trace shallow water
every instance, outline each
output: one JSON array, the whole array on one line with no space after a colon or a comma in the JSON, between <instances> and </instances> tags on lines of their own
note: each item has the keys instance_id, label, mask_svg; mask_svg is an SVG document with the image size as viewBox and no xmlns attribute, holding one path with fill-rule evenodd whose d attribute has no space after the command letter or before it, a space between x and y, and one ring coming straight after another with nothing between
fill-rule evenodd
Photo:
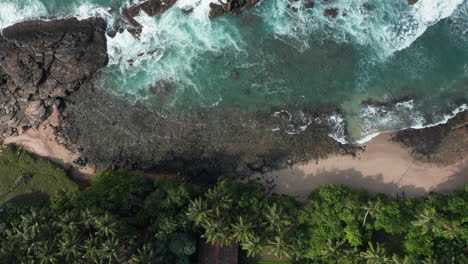
<instances>
[{"instance_id":1,"label":"shallow water","mask_svg":"<svg viewBox=\"0 0 468 264\"><path fill-rule=\"evenodd\" d=\"M297 110L290 113L291 120L302 120L302 127L285 133L297 133L306 128L310 118L301 109L339 110L340 114L334 113L327 121L335 126L333 137L341 141L363 142L378 132L413 127L422 127L442 122L457 112L465 109L468 101L468 0L420 0L415 6L408 6L406 0L385 1L377 0L338 0L328 4L317 0L314 9L303 9L304 1L293 2L299 12L288 9L288 0L264 0L257 8L246 11L239 18L228 15L215 20L208 20L209 0L201 0L197 6L190 0L180 0L162 16L150 17L142 13L135 19L144 27L139 41L126 31L107 41L110 58L109 66L103 70L105 87L123 96L169 111L195 111L201 108L241 108L248 112L268 108ZM57 16L104 17L111 26L118 20L120 7L130 5L130 1L116 0L0 0L0 28L33 17ZM340 9L337 19L322 16L325 9L335 7ZM179 8L194 6L194 12L187 16Z\"/></svg>"}]
</instances>

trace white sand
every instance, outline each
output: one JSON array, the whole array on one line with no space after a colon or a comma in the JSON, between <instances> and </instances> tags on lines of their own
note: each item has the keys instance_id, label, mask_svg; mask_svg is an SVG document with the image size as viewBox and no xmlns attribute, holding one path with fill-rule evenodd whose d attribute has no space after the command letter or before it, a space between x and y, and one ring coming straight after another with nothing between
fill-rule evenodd
<instances>
[{"instance_id":1,"label":"white sand","mask_svg":"<svg viewBox=\"0 0 468 264\"><path fill-rule=\"evenodd\" d=\"M389 141L390 134L382 134L366 144L366 151L355 158L347 156L336 156L317 162L312 162L302 165L296 165L291 168L270 173L263 175L261 181L267 183L272 192L295 196L301 199L305 199L311 190L325 184L348 184L354 187L367 189L371 192L383 192L393 196L404 193L405 197L415 197L425 195L431 192L448 193L453 190L463 188L464 184L468 182L468 156L452 165L443 167L433 164L416 161L407 150L403 149L399 144Z\"/></svg>"}]
</instances>

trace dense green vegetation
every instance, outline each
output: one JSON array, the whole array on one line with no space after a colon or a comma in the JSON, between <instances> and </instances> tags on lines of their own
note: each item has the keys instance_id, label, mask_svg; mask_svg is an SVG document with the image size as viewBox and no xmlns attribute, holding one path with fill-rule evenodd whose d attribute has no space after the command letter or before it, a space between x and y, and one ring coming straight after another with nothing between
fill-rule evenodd
<instances>
[{"instance_id":1,"label":"dense green vegetation","mask_svg":"<svg viewBox=\"0 0 468 264\"><path fill-rule=\"evenodd\" d=\"M78 189L75 183L69 180L64 170L57 167L46 159L33 157L33 155L23 150L12 145L8 145L5 149L0 151L0 203L4 202L20 195L30 195L38 197L49 196L54 196L61 192L72 192Z\"/></svg>"},{"instance_id":2,"label":"dense green vegetation","mask_svg":"<svg viewBox=\"0 0 468 264\"><path fill-rule=\"evenodd\" d=\"M396 201L382 194L370 195L362 190L356 190L346 186L326 185L313 191L305 203L301 203L288 196L267 196L263 186L255 182L241 183L226 179L208 190L201 187L173 180L150 180L142 176L124 172L105 172L97 175L92 185L83 191L53 199L48 206L27 206L8 203L0 206L0 263L180 263L196 263L196 241L199 236L212 243L223 244L238 243L248 257L245 263L256 263L258 254L265 251L280 257L289 257L300 263L466 263L468 232L468 188L447 196L432 194L425 199L407 199Z\"/></svg>"}]
</instances>

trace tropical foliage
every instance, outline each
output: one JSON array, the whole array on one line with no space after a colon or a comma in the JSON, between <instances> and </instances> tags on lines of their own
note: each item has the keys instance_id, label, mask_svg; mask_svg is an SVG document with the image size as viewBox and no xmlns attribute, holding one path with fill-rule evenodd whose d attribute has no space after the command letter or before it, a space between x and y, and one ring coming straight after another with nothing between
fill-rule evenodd
<instances>
[{"instance_id":1,"label":"tropical foliage","mask_svg":"<svg viewBox=\"0 0 468 264\"><path fill-rule=\"evenodd\" d=\"M411 199L395 200L382 194L371 195L364 191L340 185L325 185L313 191L304 203L287 196L268 195L261 184L254 182L242 183L226 179L208 189L174 180L150 180L142 176L126 172L106 172L96 175L92 185L83 191L56 197L48 204L29 205L12 203L6 203L0 206L0 263L162 263L169 264L195 263L198 240L220 245L239 244L242 250L255 264L255 257L266 252L281 259L292 259L299 263L467 263L468 219L468 188L447 196L432 194L423 199Z\"/></svg>"}]
</instances>

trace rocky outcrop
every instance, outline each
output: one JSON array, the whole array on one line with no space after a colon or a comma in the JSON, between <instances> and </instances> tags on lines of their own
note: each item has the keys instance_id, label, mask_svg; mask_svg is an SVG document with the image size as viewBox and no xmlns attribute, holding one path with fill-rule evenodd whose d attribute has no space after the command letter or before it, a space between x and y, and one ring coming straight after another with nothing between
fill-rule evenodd
<instances>
[{"instance_id":1,"label":"rocky outcrop","mask_svg":"<svg viewBox=\"0 0 468 264\"><path fill-rule=\"evenodd\" d=\"M218 0L219 4L211 3L209 5L211 9L209 15L210 18L216 18L227 13L230 13L234 15L240 15L245 8L251 8L255 6L259 3L260 0L228 0L224 1Z\"/></svg>"},{"instance_id":2,"label":"rocky outcrop","mask_svg":"<svg viewBox=\"0 0 468 264\"><path fill-rule=\"evenodd\" d=\"M122 9L122 17L126 20L127 24L127 29L135 38L139 38L142 30L143 26L134 19L137 16L143 11L150 16L155 16L161 14L165 12L175 4L178 0L146 0L134 5Z\"/></svg>"},{"instance_id":3,"label":"rocky outcrop","mask_svg":"<svg viewBox=\"0 0 468 264\"><path fill-rule=\"evenodd\" d=\"M408 0L408 5L413 5L417 3L419 1L417 0Z\"/></svg>"},{"instance_id":4,"label":"rocky outcrop","mask_svg":"<svg viewBox=\"0 0 468 264\"><path fill-rule=\"evenodd\" d=\"M332 8L324 10L324 16L335 18L337 17L339 13L339 9L337 8Z\"/></svg>"},{"instance_id":5,"label":"rocky outcrop","mask_svg":"<svg viewBox=\"0 0 468 264\"><path fill-rule=\"evenodd\" d=\"M3 29L0 38L0 135L7 136L21 133L25 128L37 126L49 116L51 105L60 105L63 98L80 88L82 84L90 79L96 71L105 66L108 60L105 33L106 24L102 19L94 18L80 21L76 19L45 21L38 20L22 22Z\"/></svg>"}]
</instances>

